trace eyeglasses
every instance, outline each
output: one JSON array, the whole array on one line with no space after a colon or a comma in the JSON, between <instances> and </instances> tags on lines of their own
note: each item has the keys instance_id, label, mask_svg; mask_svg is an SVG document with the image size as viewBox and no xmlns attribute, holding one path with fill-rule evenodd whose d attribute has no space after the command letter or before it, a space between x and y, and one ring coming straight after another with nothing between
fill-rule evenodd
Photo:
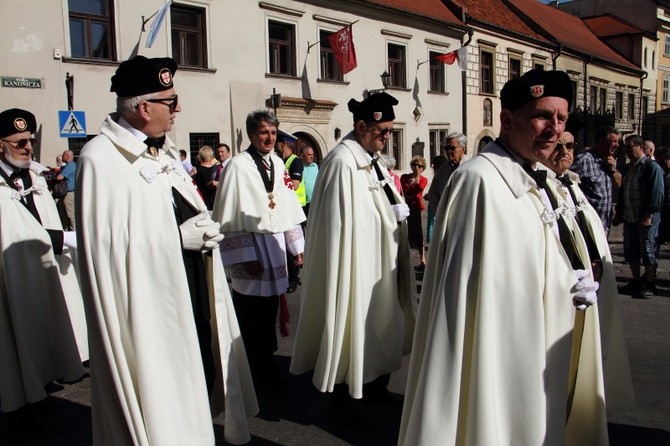
<instances>
[{"instance_id":1,"label":"eyeglasses","mask_svg":"<svg viewBox=\"0 0 670 446\"><path fill-rule=\"evenodd\" d=\"M558 141L557 146L563 146L570 150L574 149L574 142L569 142L565 143L561 142L559 142Z\"/></svg>"},{"instance_id":2,"label":"eyeglasses","mask_svg":"<svg viewBox=\"0 0 670 446\"><path fill-rule=\"evenodd\" d=\"M385 136L394 130L393 129L392 127L386 128L380 128L377 126L369 126L369 128L373 129L379 132L382 136Z\"/></svg>"},{"instance_id":3,"label":"eyeglasses","mask_svg":"<svg viewBox=\"0 0 670 446\"><path fill-rule=\"evenodd\" d=\"M17 148L24 149L27 145L29 143L34 147L37 143L37 139L35 138L28 138L26 139L21 139L17 141L2 139L3 142L9 143L12 147Z\"/></svg>"},{"instance_id":4,"label":"eyeglasses","mask_svg":"<svg viewBox=\"0 0 670 446\"><path fill-rule=\"evenodd\" d=\"M444 148L444 150L455 150L459 148L460 146L449 145L445 145Z\"/></svg>"},{"instance_id":5,"label":"eyeglasses","mask_svg":"<svg viewBox=\"0 0 670 446\"><path fill-rule=\"evenodd\" d=\"M170 113L174 113L178 105L178 95L174 95L173 97L165 98L151 99L147 99L146 102L156 103L160 103L169 107L169 111Z\"/></svg>"},{"instance_id":6,"label":"eyeglasses","mask_svg":"<svg viewBox=\"0 0 670 446\"><path fill-rule=\"evenodd\" d=\"M418 167L425 169L425 166L420 164L413 163L409 165L412 167L415 167L420 168Z\"/></svg>"}]
</instances>

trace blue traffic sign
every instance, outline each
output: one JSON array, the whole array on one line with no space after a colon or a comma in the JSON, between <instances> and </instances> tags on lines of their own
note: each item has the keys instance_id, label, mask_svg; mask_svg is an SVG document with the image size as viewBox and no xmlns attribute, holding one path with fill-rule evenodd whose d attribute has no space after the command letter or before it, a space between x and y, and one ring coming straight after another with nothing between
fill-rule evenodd
<instances>
[{"instance_id":1,"label":"blue traffic sign","mask_svg":"<svg viewBox=\"0 0 670 446\"><path fill-rule=\"evenodd\" d=\"M70 138L82 138L87 136L85 118L85 111L64 110L66 111L60 110L59 112L59 120L60 136Z\"/></svg>"}]
</instances>

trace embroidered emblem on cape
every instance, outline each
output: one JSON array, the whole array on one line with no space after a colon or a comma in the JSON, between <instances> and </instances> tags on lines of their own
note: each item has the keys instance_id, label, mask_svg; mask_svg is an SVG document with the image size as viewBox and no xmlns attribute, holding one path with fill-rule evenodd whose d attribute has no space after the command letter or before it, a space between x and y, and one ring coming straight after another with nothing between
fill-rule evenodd
<instances>
[{"instance_id":1,"label":"embroidered emblem on cape","mask_svg":"<svg viewBox=\"0 0 670 446\"><path fill-rule=\"evenodd\" d=\"M16 118L13 123L16 130L20 132L26 131L28 127L27 122L22 118Z\"/></svg>"},{"instance_id":2,"label":"embroidered emblem on cape","mask_svg":"<svg viewBox=\"0 0 670 446\"><path fill-rule=\"evenodd\" d=\"M152 183L159 174L168 174L173 172L180 176L183 171L185 173L181 164L173 160L173 161L165 165L161 168L157 169L153 167L149 166L145 166L141 168L139 172L143 179L148 183Z\"/></svg>"},{"instance_id":3,"label":"embroidered emblem on cape","mask_svg":"<svg viewBox=\"0 0 670 446\"><path fill-rule=\"evenodd\" d=\"M558 213L546 206L545 206L543 211L540 217L543 223L548 226L552 228L560 216Z\"/></svg>"},{"instance_id":4,"label":"embroidered emblem on cape","mask_svg":"<svg viewBox=\"0 0 670 446\"><path fill-rule=\"evenodd\" d=\"M584 199L580 197L576 206L576 211L581 212L585 211L587 207L587 203Z\"/></svg>"},{"instance_id":5,"label":"embroidered emblem on cape","mask_svg":"<svg viewBox=\"0 0 670 446\"><path fill-rule=\"evenodd\" d=\"M38 195L42 195L45 192L46 188L43 184L36 184L25 190L16 190L12 189L10 193L10 197L15 200L19 200L33 192Z\"/></svg>"},{"instance_id":6,"label":"embroidered emblem on cape","mask_svg":"<svg viewBox=\"0 0 670 446\"><path fill-rule=\"evenodd\" d=\"M382 117L382 112L374 112L373 115L373 119L377 121L379 121Z\"/></svg>"},{"instance_id":7,"label":"embroidered emblem on cape","mask_svg":"<svg viewBox=\"0 0 670 446\"><path fill-rule=\"evenodd\" d=\"M534 98L538 98L542 96L544 93L544 85L536 85L530 87L530 93Z\"/></svg>"},{"instance_id":8,"label":"embroidered emblem on cape","mask_svg":"<svg viewBox=\"0 0 670 446\"><path fill-rule=\"evenodd\" d=\"M172 85L172 75L169 69L168 68L164 68L160 70L159 75L159 81L162 85L167 87L168 86Z\"/></svg>"},{"instance_id":9,"label":"embroidered emblem on cape","mask_svg":"<svg viewBox=\"0 0 670 446\"><path fill-rule=\"evenodd\" d=\"M369 190L373 190L382 189L386 184L390 184L394 180L390 177L389 177L382 180L381 181L372 179L370 181Z\"/></svg>"}]
</instances>

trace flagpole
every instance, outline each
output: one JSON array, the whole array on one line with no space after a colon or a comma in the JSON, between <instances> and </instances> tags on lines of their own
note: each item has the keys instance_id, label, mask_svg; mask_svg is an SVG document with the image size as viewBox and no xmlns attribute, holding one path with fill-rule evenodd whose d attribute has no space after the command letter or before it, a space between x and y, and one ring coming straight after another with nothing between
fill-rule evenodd
<instances>
[{"instance_id":1,"label":"flagpole","mask_svg":"<svg viewBox=\"0 0 670 446\"><path fill-rule=\"evenodd\" d=\"M308 44L307 53L309 54L311 48L319 43L320 43L321 40L318 40L318 41L310 45L308 40ZM356 23L360 21L359 20L357 20L353 22L350 24L346 26L351 27Z\"/></svg>"}]
</instances>

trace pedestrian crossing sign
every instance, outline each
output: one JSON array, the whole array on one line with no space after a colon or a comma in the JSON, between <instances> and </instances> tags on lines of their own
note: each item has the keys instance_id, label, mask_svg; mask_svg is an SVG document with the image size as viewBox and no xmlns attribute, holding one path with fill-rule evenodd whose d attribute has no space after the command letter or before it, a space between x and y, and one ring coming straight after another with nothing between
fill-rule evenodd
<instances>
[{"instance_id":1,"label":"pedestrian crossing sign","mask_svg":"<svg viewBox=\"0 0 670 446\"><path fill-rule=\"evenodd\" d=\"M66 111L61 110L59 113L59 120L60 136L70 138L83 138L87 136L85 118L85 111L64 110Z\"/></svg>"}]
</instances>

